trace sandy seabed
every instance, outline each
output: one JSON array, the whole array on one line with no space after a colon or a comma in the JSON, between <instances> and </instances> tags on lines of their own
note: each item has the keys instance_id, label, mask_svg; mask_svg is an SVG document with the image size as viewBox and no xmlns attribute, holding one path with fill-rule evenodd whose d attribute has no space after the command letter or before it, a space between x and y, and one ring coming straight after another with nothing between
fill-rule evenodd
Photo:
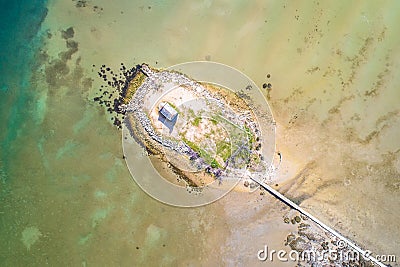
<instances>
[{"instance_id":1,"label":"sandy seabed","mask_svg":"<svg viewBox=\"0 0 400 267\"><path fill-rule=\"evenodd\" d=\"M98 67L104 64L117 70L122 62L133 65L145 62L160 68L191 60L211 60L235 67L249 76L260 86L267 81L273 85L268 98L277 123L277 149L283 156L276 188L305 209L365 248L380 254L400 254L397 238L400 234L398 207L400 203L400 165L399 74L400 37L397 32L399 3L387 1L363 2L256 1L252 2L192 1L169 3L97 0L87 1L48 1L49 12L41 30L48 35L42 53L38 54L39 67L34 80L43 95L45 106L29 138L19 141L22 148L14 156L22 158L28 173L17 168L10 173L14 178L10 203L1 215L16 223L9 225L2 256L6 265L108 265L250 266L267 265L257 260L257 252L267 244L275 249L285 248L284 241L289 233L296 230L292 225L283 223L283 218L290 209L267 194L232 192L218 202L201 208L184 209L167 206L150 198L133 182L122 158L120 132L112 127L106 114L91 101L102 81L97 78ZM66 42L61 33L72 26L75 34ZM33 237L25 237L29 229L35 229ZM293 266L290 262L282 265Z\"/></svg>"}]
</instances>

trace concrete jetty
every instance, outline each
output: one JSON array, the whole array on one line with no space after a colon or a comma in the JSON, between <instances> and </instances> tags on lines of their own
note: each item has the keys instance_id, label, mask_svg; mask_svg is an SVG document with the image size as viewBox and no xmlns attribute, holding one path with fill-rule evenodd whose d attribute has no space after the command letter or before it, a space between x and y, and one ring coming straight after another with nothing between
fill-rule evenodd
<instances>
[{"instance_id":1,"label":"concrete jetty","mask_svg":"<svg viewBox=\"0 0 400 267\"><path fill-rule=\"evenodd\" d=\"M370 252L361 248L353 242L338 232L328 226L312 215L308 212L303 209L298 205L289 199L267 184L262 181L250 176L250 179L258 184L278 199L297 211L306 216L315 223L317 224L325 230L338 238L346 243L350 247L356 251L365 258L369 260L375 264L382 267L388 267L382 263L372 256Z\"/></svg>"}]
</instances>

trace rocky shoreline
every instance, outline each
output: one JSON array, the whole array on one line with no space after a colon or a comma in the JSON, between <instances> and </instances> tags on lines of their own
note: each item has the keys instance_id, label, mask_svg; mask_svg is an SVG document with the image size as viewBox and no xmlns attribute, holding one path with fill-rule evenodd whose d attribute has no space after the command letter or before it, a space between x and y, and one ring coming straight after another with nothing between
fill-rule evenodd
<instances>
[{"instance_id":1,"label":"rocky shoreline","mask_svg":"<svg viewBox=\"0 0 400 267\"><path fill-rule=\"evenodd\" d=\"M369 267L376 266L371 262L363 257L366 255L361 255L350 247L342 240L324 230L313 222L307 217L294 210L290 210L283 218L283 222L286 224L290 224L297 226L295 230L288 234L285 241L285 246L288 246L293 251L294 258L299 257L298 266L313 266L319 264L315 266L336 266L359 267Z\"/></svg>"}]
</instances>

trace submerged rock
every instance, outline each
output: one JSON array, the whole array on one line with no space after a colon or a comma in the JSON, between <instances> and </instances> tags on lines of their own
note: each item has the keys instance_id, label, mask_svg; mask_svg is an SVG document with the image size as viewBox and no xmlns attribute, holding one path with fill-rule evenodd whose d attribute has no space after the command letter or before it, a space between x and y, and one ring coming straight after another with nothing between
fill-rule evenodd
<instances>
[{"instance_id":1,"label":"submerged rock","mask_svg":"<svg viewBox=\"0 0 400 267\"><path fill-rule=\"evenodd\" d=\"M291 241L289 244L290 248L299 252L303 252L305 250L309 249L309 246L307 242L304 238L300 237L295 238L297 239Z\"/></svg>"},{"instance_id":2,"label":"submerged rock","mask_svg":"<svg viewBox=\"0 0 400 267\"><path fill-rule=\"evenodd\" d=\"M64 32L64 30L61 31L61 34L63 39L69 39L74 37L74 32L75 34L73 27L71 27L67 28Z\"/></svg>"}]
</instances>

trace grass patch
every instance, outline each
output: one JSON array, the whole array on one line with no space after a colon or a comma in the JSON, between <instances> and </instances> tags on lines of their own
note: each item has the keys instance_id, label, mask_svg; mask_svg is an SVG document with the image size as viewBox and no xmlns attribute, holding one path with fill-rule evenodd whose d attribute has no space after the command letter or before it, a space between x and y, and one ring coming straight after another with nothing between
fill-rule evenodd
<instances>
[{"instance_id":1,"label":"grass patch","mask_svg":"<svg viewBox=\"0 0 400 267\"><path fill-rule=\"evenodd\" d=\"M194 109L189 108L188 111L188 115L191 117L195 117L196 116L194 111L192 110Z\"/></svg>"},{"instance_id":2,"label":"grass patch","mask_svg":"<svg viewBox=\"0 0 400 267\"><path fill-rule=\"evenodd\" d=\"M216 160L214 159L213 158L210 164L212 168L219 168L220 166Z\"/></svg>"},{"instance_id":3,"label":"grass patch","mask_svg":"<svg viewBox=\"0 0 400 267\"><path fill-rule=\"evenodd\" d=\"M248 126L244 126L246 134L248 138L250 148L252 148L252 146L255 142L255 138L254 135L251 130Z\"/></svg>"},{"instance_id":4,"label":"grass patch","mask_svg":"<svg viewBox=\"0 0 400 267\"><path fill-rule=\"evenodd\" d=\"M209 164L214 168L221 168L220 164L216 161L217 160L210 155L210 154L193 142L192 142L188 140L184 137L182 135L182 140L194 151L198 153L200 157L204 159L205 162Z\"/></svg>"},{"instance_id":5,"label":"grass patch","mask_svg":"<svg viewBox=\"0 0 400 267\"><path fill-rule=\"evenodd\" d=\"M217 150L217 154L222 158L224 162L231 156L231 144L229 142L223 141L221 141L216 144Z\"/></svg>"},{"instance_id":6,"label":"grass patch","mask_svg":"<svg viewBox=\"0 0 400 267\"><path fill-rule=\"evenodd\" d=\"M167 102L167 103L179 113L179 111L177 107L172 103L171 102Z\"/></svg>"},{"instance_id":7,"label":"grass patch","mask_svg":"<svg viewBox=\"0 0 400 267\"><path fill-rule=\"evenodd\" d=\"M200 117L196 117L196 118L192 120L192 125L198 127L200 123L200 121L203 119Z\"/></svg>"},{"instance_id":8,"label":"grass patch","mask_svg":"<svg viewBox=\"0 0 400 267\"><path fill-rule=\"evenodd\" d=\"M255 164L259 164L261 161L260 157L256 154L253 154L252 157L252 162Z\"/></svg>"},{"instance_id":9,"label":"grass patch","mask_svg":"<svg viewBox=\"0 0 400 267\"><path fill-rule=\"evenodd\" d=\"M129 84L126 94L124 98L124 104L128 104L132 97L136 91L142 84L144 80L147 77L140 71L139 71L132 81Z\"/></svg>"}]
</instances>

